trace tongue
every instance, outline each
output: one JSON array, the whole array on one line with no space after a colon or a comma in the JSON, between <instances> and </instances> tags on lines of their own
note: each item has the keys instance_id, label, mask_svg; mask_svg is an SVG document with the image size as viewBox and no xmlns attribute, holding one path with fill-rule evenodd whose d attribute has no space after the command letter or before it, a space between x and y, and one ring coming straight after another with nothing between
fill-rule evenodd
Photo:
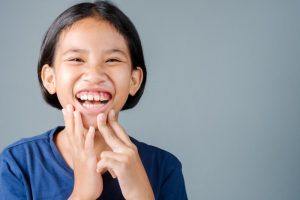
<instances>
[{"instance_id":1,"label":"tongue","mask_svg":"<svg viewBox=\"0 0 300 200\"><path fill-rule=\"evenodd\" d=\"M99 101L95 101L93 100L89 101L91 100L86 100L82 103L96 104L100 104L102 102Z\"/></svg>"},{"instance_id":2,"label":"tongue","mask_svg":"<svg viewBox=\"0 0 300 200\"><path fill-rule=\"evenodd\" d=\"M98 101L90 100L92 101L88 100L86 100L81 103L95 104L104 104L108 102L109 100Z\"/></svg>"}]
</instances>

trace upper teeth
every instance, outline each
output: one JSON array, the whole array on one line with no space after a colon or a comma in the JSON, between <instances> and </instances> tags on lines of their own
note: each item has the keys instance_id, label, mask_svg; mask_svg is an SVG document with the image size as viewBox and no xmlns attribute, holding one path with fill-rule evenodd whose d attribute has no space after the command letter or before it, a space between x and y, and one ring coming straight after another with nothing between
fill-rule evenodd
<instances>
[{"instance_id":1,"label":"upper teeth","mask_svg":"<svg viewBox=\"0 0 300 200\"><path fill-rule=\"evenodd\" d=\"M97 94L79 94L76 96L82 100L96 101L100 101L109 100L109 95L105 93L101 92Z\"/></svg>"}]
</instances>

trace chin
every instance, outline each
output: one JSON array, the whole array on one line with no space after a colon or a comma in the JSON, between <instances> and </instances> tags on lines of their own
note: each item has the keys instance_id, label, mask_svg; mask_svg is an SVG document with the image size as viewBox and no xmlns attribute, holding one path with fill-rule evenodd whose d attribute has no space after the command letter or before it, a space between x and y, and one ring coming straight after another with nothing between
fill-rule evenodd
<instances>
[{"instance_id":1,"label":"chin","mask_svg":"<svg viewBox=\"0 0 300 200\"><path fill-rule=\"evenodd\" d=\"M90 126L93 126L96 130L97 128L97 116L90 117L88 118L82 115L82 119L84 128L88 130Z\"/></svg>"}]
</instances>

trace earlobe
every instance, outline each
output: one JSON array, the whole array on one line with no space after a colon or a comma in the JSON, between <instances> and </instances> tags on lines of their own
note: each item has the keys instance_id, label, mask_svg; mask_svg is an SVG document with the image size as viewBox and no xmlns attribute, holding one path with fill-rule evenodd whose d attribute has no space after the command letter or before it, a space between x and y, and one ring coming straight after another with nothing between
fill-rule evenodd
<instances>
[{"instance_id":1,"label":"earlobe","mask_svg":"<svg viewBox=\"0 0 300 200\"><path fill-rule=\"evenodd\" d=\"M137 67L137 69L135 69L132 71L130 85L130 92L129 90L130 95L134 96L139 89L143 80L143 69L142 71L141 67Z\"/></svg>"},{"instance_id":2,"label":"earlobe","mask_svg":"<svg viewBox=\"0 0 300 200\"><path fill-rule=\"evenodd\" d=\"M41 73L41 78L44 86L50 94L54 94L56 91L55 75L53 67L51 67L47 64L43 65Z\"/></svg>"}]
</instances>

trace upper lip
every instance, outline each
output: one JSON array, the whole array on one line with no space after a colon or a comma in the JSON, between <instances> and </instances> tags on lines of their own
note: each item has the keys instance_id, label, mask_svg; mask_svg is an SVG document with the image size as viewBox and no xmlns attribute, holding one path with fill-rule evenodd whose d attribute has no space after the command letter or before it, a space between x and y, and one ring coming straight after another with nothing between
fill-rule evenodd
<instances>
[{"instance_id":1,"label":"upper lip","mask_svg":"<svg viewBox=\"0 0 300 200\"><path fill-rule=\"evenodd\" d=\"M112 97L113 92L109 89L105 87L85 87L87 88L83 88L79 90L75 93L75 97L78 93L86 91L89 92L106 92L110 94Z\"/></svg>"}]
</instances>

